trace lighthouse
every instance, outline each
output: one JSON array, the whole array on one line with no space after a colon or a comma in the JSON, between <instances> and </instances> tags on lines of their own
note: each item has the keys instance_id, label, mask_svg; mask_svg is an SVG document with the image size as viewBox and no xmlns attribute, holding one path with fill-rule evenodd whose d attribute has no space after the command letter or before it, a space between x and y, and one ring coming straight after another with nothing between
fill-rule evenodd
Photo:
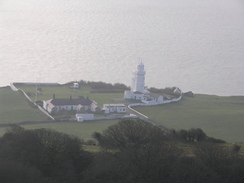
<instances>
[{"instance_id":1,"label":"lighthouse","mask_svg":"<svg viewBox=\"0 0 244 183\"><path fill-rule=\"evenodd\" d=\"M124 91L124 99L129 100L134 100L142 102L140 103L136 103L130 106L139 106L143 105L148 106L153 105L164 104L172 102L176 102L180 100L181 100L182 95L181 94L181 90L178 88L176 88L172 91L177 94L177 97L174 97L170 99L169 98L165 98L165 95L163 94L155 93L151 93L146 89L145 88L145 75L146 73L144 69L144 65L142 62L138 64L134 72L133 73L132 78L131 89L129 90Z\"/></svg>"},{"instance_id":2,"label":"lighthouse","mask_svg":"<svg viewBox=\"0 0 244 183\"><path fill-rule=\"evenodd\" d=\"M133 74L132 77L131 90L128 90L124 91L124 98L130 100L143 100L145 95L151 93L145 89L145 75L146 73L144 69L144 65L142 62L138 64L135 70L132 74Z\"/></svg>"},{"instance_id":3,"label":"lighthouse","mask_svg":"<svg viewBox=\"0 0 244 183\"><path fill-rule=\"evenodd\" d=\"M146 73L144 69L144 65L141 61L141 63L137 65L136 69L133 73L131 88L131 91L134 92L146 93L145 88L145 75Z\"/></svg>"}]
</instances>

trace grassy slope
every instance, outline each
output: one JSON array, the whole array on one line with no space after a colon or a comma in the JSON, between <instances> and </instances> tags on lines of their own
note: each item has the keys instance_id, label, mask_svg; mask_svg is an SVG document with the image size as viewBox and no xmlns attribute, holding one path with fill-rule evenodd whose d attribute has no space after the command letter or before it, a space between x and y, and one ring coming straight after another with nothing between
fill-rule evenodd
<instances>
[{"instance_id":1,"label":"grassy slope","mask_svg":"<svg viewBox=\"0 0 244 183\"><path fill-rule=\"evenodd\" d=\"M27 129L34 129L43 128L52 129L61 132L76 136L82 139L87 140L92 139L91 136L93 132L101 132L107 128L111 125L115 124L119 121L117 120L109 120L105 121L89 121L81 123L75 122L54 122L38 124L24 125L21 126ZM1 136L5 133L6 129L7 128L0 128L0 136Z\"/></svg>"},{"instance_id":2,"label":"grassy slope","mask_svg":"<svg viewBox=\"0 0 244 183\"><path fill-rule=\"evenodd\" d=\"M44 115L38 110L30 107L27 101L20 92L16 92L12 91L9 87L0 88L0 123L16 123L24 121L42 121L47 119L45 115ZM104 130L109 126L113 124L116 124L118 120L109 120L105 121L92 121L81 123L73 122L53 123L54 122L39 124L22 125L27 129L45 128L52 129L62 132L75 135L85 140L91 139L91 134L95 131L100 132ZM83 87L80 89L76 89L76 94L70 89L66 86L57 86L53 87L51 86L42 87L42 95L38 94L37 100L46 100L52 98L54 92L57 98L69 98L70 94L74 98L80 96L88 97L91 99L96 101L100 106L104 103L115 103L114 98L122 98L123 94L119 93L111 94L103 94L89 93L91 88L87 87ZM32 94L31 98L34 102L35 96L35 86L21 86L21 89ZM4 128L0 128L0 136L4 134L6 129Z\"/></svg>"},{"instance_id":3,"label":"grassy slope","mask_svg":"<svg viewBox=\"0 0 244 183\"><path fill-rule=\"evenodd\" d=\"M223 139L229 142L244 142L244 137L243 133L244 129L244 97L223 97L208 95L195 95L195 98L184 97L180 102L165 105L146 107L136 107L136 109L150 117L155 123L163 125L169 128L179 129L200 128L206 132L208 136ZM1 119L0 123L4 123L26 121L38 121L45 120L46 117L42 115L39 111L30 107L25 99L20 93L11 91L10 88L0 88L0 113ZM56 94L56 98L68 98L71 94L74 98L81 95L97 101L100 106L105 103L115 103L114 98L122 98L124 94L97 94L89 93L90 89L89 87L82 87L81 89L77 89L75 93L66 86L52 87L53 86L42 87L42 95L38 95L37 100L46 100L51 98L54 93ZM106 121L102 121L98 122L87 122L83 124L70 122L64 123L37 124L33 125L26 125L25 128L49 128L68 133L77 135L85 139L89 139L92 132L95 131L104 130L110 124L116 122ZM35 86L24 86L23 89L27 92L32 93L32 97L34 100ZM0 134L3 134L4 130L0 128Z\"/></svg>"},{"instance_id":4,"label":"grassy slope","mask_svg":"<svg viewBox=\"0 0 244 183\"><path fill-rule=\"evenodd\" d=\"M200 128L209 136L222 139L231 142L244 142L244 137L243 133L244 129L244 97L223 97L208 95L195 95L195 98L191 98L185 97L179 102L165 105L146 107L136 107L136 109L149 117L153 121L158 124L164 125L169 128L179 129Z\"/></svg>"},{"instance_id":5,"label":"grassy slope","mask_svg":"<svg viewBox=\"0 0 244 183\"><path fill-rule=\"evenodd\" d=\"M10 89L10 87L3 87L5 88L0 88L0 124L7 123L14 123L24 121L40 121L47 120L47 119L46 115L45 115L37 109L30 107L30 106L25 98L20 92L15 92Z\"/></svg>"},{"instance_id":6,"label":"grassy slope","mask_svg":"<svg viewBox=\"0 0 244 183\"><path fill-rule=\"evenodd\" d=\"M99 106L101 106L106 103L114 103L114 99L117 98L123 98L123 93L90 93L90 89L91 90L89 86L85 86L75 90L71 89L67 86L63 85L65 86L41 86L43 92L42 93L37 95L37 100L47 100L52 98L54 93L56 98L68 98L71 96L74 98L76 98L80 96L88 97L92 100L96 101L97 102ZM34 102L35 98L35 95L36 87L34 86L20 86L20 88L24 90L27 93L31 93L31 98Z\"/></svg>"}]
</instances>

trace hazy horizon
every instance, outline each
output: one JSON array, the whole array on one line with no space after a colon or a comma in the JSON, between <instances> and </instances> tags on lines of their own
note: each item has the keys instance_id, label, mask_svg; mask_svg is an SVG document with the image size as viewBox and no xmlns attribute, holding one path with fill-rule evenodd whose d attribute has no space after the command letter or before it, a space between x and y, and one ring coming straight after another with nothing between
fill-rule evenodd
<instances>
[{"instance_id":1,"label":"hazy horizon","mask_svg":"<svg viewBox=\"0 0 244 183\"><path fill-rule=\"evenodd\" d=\"M1 64L0 75L1 79L0 86L9 85L10 82L53 82L64 83L75 80L100 81L111 83L123 83L130 86L133 68L141 61L145 64L146 74L146 86L151 87L156 87L160 88L178 86L184 91L192 91L196 93L201 93L221 95L244 95L243 68L244 54L243 50L244 44L244 2L240 0L229 1L225 0L206 1L194 0L123 0L86 0L82 1L76 0L71 1L65 0L42 0L38 1L20 0L1 0L0 5L0 60Z\"/></svg>"}]
</instances>

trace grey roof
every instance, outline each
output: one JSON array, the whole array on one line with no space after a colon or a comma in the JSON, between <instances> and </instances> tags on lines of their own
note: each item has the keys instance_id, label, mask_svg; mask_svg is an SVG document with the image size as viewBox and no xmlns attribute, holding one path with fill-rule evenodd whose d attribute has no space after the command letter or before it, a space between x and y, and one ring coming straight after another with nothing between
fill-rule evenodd
<instances>
[{"instance_id":1,"label":"grey roof","mask_svg":"<svg viewBox=\"0 0 244 183\"><path fill-rule=\"evenodd\" d=\"M92 100L85 98L80 98L76 99L51 99L50 102L51 103L56 106L71 105L90 105L92 102Z\"/></svg>"},{"instance_id":2,"label":"grey roof","mask_svg":"<svg viewBox=\"0 0 244 183\"><path fill-rule=\"evenodd\" d=\"M125 105L123 104L104 104L104 106L109 107L125 107Z\"/></svg>"},{"instance_id":3,"label":"grey roof","mask_svg":"<svg viewBox=\"0 0 244 183\"><path fill-rule=\"evenodd\" d=\"M132 93L136 94L144 94L142 92L136 91Z\"/></svg>"},{"instance_id":4,"label":"grey roof","mask_svg":"<svg viewBox=\"0 0 244 183\"><path fill-rule=\"evenodd\" d=\"M149 93L148 95L152 97L157 98L163 95L156 93Z\"/></svg>"}]
</instances>

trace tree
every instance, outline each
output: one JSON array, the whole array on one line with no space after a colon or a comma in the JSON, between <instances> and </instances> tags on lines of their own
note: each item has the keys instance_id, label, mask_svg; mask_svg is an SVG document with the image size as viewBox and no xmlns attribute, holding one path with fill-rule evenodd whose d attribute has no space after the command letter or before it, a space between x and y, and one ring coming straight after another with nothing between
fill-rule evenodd
<instances>
[{"instance_id":1,"label":"tree","mask_svg":"<svg viewBox=\"0 0 244 183\"><path fill-rule=\"evenodd\" d=\"M178 133L180 138L181 139L185 141L189 140L188 139L189 134L187 130L182 129L182 131L181 129Z\"/></svg>"},{"instance_id":2,"label":"tree","mask_svg":"<svg viewBox=\"0 0 244 183\"><path fill-rule=\"evenodd\" d=\"M197 145L194 152L194 153L199 164L200 164L210 170L216 175L218 176L218 182L226 182L226 183L230 182L234 183L235 182L239 183L244 182L244 164L243 159L239 159L237 156L232 153L230 149L224 146L216 145L209 143L202 143Z\"/></svg>"},{"instance_id":3,"label":"tree","mask_svg":"<svg viewBox=\"0 0 244 183\"><path fill-rule=\"evenodd\" d=\"M189 130L185 130L183 129L176 132L177 131L174 131L174 135L180 139L180 140L194 142L199 142L208 140L208 138L206 134L204 133L202 129L198 128L192 128Z\"/></svg>"},{"instance_id":4,"label":"tree","mask_svg":"<svg viewBox=\"0 0 244 183\"><path fill-rule=\"evenodd\" d=\"M109 127L101 134L97 132L94 133L93 136L99 143L103 148L112 149L116 149L123 150L128 148L129 147L134 147L136 148L149 143L158 143L158 145L166 140L167 138L163 130L149 123L142 120L133 120L129 119L127 120L122 120L118 122L118 124Z\"/></svg>"},{"instance_id":5,"label":"tree","mask_svg":"<svg viewBox=\"0 0 244 183\"><path fill-rule=\"evenodd\" d=\"M201 130L203 129L197 128L191 128L188 132L188 134L192 137L192 141L193 141L199 142L203 140L208 136Z\"/></svg>"},{"instance_id":6,"label":"tree","mask_svg":"<svg viewBox=\"0 0 244 183\"><path fill-rule=\"evenodd\" d=\"M140 120L133 120L122 120L117 124L110 127L101 134L96 132L93 136L105 150L95 157L93 166L89 168L87 179L87 182L103 182L110 183L108 182L129 183L160 183L164 180L168 180L170 173L171 164L184 154L173 142L169 142L163 130L147 122Z\"/></svg>"},{"instance_id":7,"label":"tree","mask_svg":"<svg viewBox=\"0 0 244 183\"><path fill-rule=\"evenodd\" d=\"M41 172L34 167L26 166L22 163L14 161L0 159L0 182L5 183L15 183L19 182L30 183L36 182L34 183L46 183L51 182L49 179L44 177Z\"/></svg>"},{"instance_id":8,"label":"tree","mask_svg":"<svg viewBox=\"0 0 244 183\"><path fill-rule=\"evenodd\" d=\"M231 149L234 154L237 155L238 155L239 152L241 148L241 146L234 144Z\"/></svg>"},{"instance_id":9,"label":"tree","mask_svg":"<svg viewBox=\"0 0 244 183\"><path fill-rule=\"evenodd\" d=\"M91 158L88 152L83 151L81 146L81 142L78 138L69 136L69 135L58 132L51 130L44 129L30 130L25 130L18 126L12 126L3 136L0 140L0 156L6 160L16 161L24 164L28 166L32 166L39 170L44 176L49 177L54 179L58 182L78 182L80 178L81 173L86 169L90 162Z\"/></svg>"},{"instance_id":10,"label":"tree","mask_svg":"<svg viewBox=\"0 0 244 183\"><path fill-rule=\"evenodd\" d=\"M93 164L86 170L85 182L90 183L94 183L98 182L103 183L163 183L177 183L186 182L191 183L195 182L202 183L208 182L223 183L233 182L234 183L240 183L244 181L243 161L240 157L236 156L227 148L218 144L202 142L206 137L205 133L200 129L190 129L189 131L183 130L177 133L174 129L171 133L166 135L161 129L147 122L140 120L133 120L122 120L117 124L110 127L102 133L94 133L93 136L104 149L95 156ZM189 149L181 149L183 144L182 139L194 142L200 143L190 143L190 146L195 147L195 150L189 154ZM182 140L176 141L181 134Z\"/></svg>"},{"instance_id":11,"label":"tree","mask_svg":"<svg viewBox=\"0 0 244 183\"><path fill-rule=\"evenodd\" d=\"M219 179L218 175L210 169L203 165L201 162L197 161L196 160L194 157L189 156L185 156L180 158L172 164L170 174L171 180L174 180L171 182L178 183L186 182L189 183L203 183L210 182L208 183L214 182L212 183L217 183Z\"/></svg>"}]
</instances>

